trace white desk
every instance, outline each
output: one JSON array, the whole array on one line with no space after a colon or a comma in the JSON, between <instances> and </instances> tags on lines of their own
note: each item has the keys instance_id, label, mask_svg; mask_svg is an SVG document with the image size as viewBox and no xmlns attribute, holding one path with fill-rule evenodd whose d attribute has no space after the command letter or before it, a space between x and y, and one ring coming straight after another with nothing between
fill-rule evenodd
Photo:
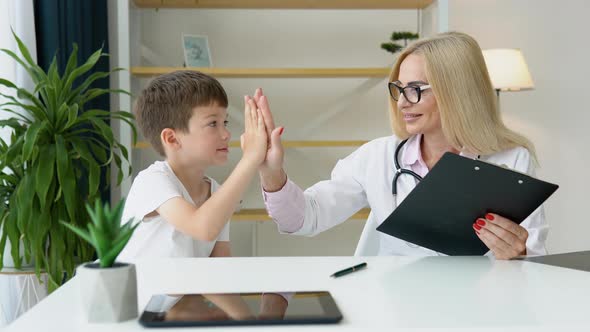
<instances>
[{"instance_id":1,"label":"white desk","mask_svg":"<svg viewBox=\"0 0 590 332\"><path fill-rule=\"evenodd\" d=\"M470 331L542 330L551 331L569 329L590 331L590 273L520 261L496 261L483 257L440 257L420 258L398 257L372 257L364 259L356 257L275 257L265 258L173 259L144 261L137 264L140 311L153 293L206 292L308 291L329 289L345 317L340 324L328 326L307 326L306 330L334 330L346 327L365 327L384 330L415 328L422 330L441 328L453 331L459 328L466 328ZM144 329L136 320L115 324L85 324L82 320L81 306L78 297L78 284L75 277L8 327L8 331L135 331ZM368 262L368 268L334 280L329 274L362 261ZM302 326L281 327L275 326L265 330L301 329ZM214 331L236 331L237 327L226 327ZM257 331L262 328L254 326L239 329Z\"/></svg>"}]
</instances>

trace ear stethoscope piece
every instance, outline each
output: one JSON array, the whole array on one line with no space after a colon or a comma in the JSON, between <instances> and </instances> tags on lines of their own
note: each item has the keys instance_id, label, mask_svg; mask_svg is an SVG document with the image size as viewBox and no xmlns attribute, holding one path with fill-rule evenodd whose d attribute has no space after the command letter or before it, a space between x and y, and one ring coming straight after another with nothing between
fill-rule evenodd
<instances>
[{"instance_id":1,"label":"ear stethoscope piece","mask_svg":"<svg viewBox=\"0 0 590 332\"><path fill-rule=\"evenodd\" d=\"M421 181L423 178L416 173L408 169L404 169L400 167L399 161L398 159L402 146L407 142L407 138L406 140L401 141L396 148L394 155L395 172L393 177L392 186L392 192L393 196L397 196L397 183L398 177L402 174L408 174L414 177L416 180Z\"/></svg>"}]
</instances>

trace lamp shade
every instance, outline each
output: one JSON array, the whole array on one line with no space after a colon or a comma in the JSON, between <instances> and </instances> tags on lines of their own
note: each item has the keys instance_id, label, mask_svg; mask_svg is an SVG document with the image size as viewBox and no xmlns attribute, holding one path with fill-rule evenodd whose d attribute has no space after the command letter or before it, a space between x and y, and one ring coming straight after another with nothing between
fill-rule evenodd
<instances>
[{"instance_id":1,"label":"lamp shade","mask_svg":"<svg viewBox=\"0 0 590 332\"><path fill-rule=\"evenodd\" d=\"M533 89L534 85L526 63L520 49L486 49L483 53L487 68L494 88L503 91L516 91Z\"/></svg>"}]
</instances>

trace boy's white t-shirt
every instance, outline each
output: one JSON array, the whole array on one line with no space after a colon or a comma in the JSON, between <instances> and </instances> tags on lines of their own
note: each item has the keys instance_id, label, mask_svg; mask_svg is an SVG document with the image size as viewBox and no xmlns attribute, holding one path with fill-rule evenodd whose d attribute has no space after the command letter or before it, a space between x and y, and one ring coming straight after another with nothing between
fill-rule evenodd
<instances>
[{"instance_id":1,"label":"boy's white t-shirt","mask_svg":"<svg viewBox=\"0 0 590 332\"><path fill-rule=\"evenodd\" d=\"M145 216L155 210L168 200L175 197L181 197L191 203L195 204L184 186L176 176L166 161L157 161L146 169L140 172L134 180L125 204L122 219L122 224L135 217L135 222L141 222L134 232L129 241L117 258L118 261L132 263L139 258L146 257L154 258L161 257L209 257L212 251L216 241L229 241L229 221L215 241L200 241L177 230L160 215L153 217L145 218ZM211 194L216 191L219 185L215 180L208 177L205 179L211 183Z\"/></svg>"}]
</instances>

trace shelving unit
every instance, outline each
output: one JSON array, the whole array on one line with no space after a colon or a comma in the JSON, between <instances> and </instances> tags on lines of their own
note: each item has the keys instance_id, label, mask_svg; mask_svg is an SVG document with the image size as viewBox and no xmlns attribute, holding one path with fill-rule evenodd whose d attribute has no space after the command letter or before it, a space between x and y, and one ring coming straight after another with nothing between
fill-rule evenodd
<instances>
[{"instance_id":1,"label":"shelving unit","mask_svg":"<svg viewBox=\"0 0 590 332\"><path fill-rule=\"evenodd\" d=\"M119 1L109 0L109 16L112 21L111 38L111 67L131 68L129 72L119 72L113 76L113 85L126 90L131 90L131 77L149 77L181 68L179 67L159 67L131 66L132 49L131 44L133 24L132 19L132 6L142 9L169 9L174 8L197 9L339 9L347 10L403 9L422 9L433 8L431 16L436 18L429 28L428 17L421 24L432 31L446 31L448 27L448 0L324 0L320 1L312 0L145 0ZM218 77L237 78L303 78L386 77L389 72L389 68L194 68ZM114 98L112 108L117 109L132 109L132 100L128 95ZM114 128L122 143L131 148L131 132L124 126L120 128ZM112 190L113 199L123 196L128 192L131 184L131 179L125 179L120 188Z\"/></svg>"},{"instance_id":2,"label":"shelving unit","mask_svg":"<svg viewBox=\"0 0 590 332\"><path fill-rule=\"evenodd\" d=\"M389 75L390 68L205 68L163 67L132 67L130 71L132 75L142 77L155 76L172 72L178 70L196 70L218 78L331 78L364 77L369 78L374 77L379 78L383 78Z\"/></svg>"},{"instance_id":3,"label":"shelving unit","mask_svg":"<svg viewBox=\"0 0 590 332\"><path fill-rule=\"evenodd\" d=\"M109 0L113 8L110 17L116 17L111 34L112 66L130 69L116 74L113 86L136 93L149 78L177 70L197 70L218 78L227 90L230 101L229 113L234 119L240 114L239 95L251 93L255 87L263 87L269 96L275 119L283 117L279 123L287 126L287 135L283 142L287 155L287 170L303 188L319 179L325 179L335 160L349 154L355 148L367 142L366 138L374 138L388 134L386 95L381 94L382 82L389 76L391 60L385 60L384 51L379 50L379 42L384 42L401 18L410 30L416 20L416 8L426 12L423 29L430 31L445 30L447 0L164 0L139 0L127 1ZM232 217L232 240L248 241L236 246L247 249L251 240L252 255L264 255L277 248L287 246L276 233L265 210L260 207L260 191L254 185L245 197L245 206ZM182 57L178 51L181 32L208 35L214 66L206 68L184 68ZM329 235L332 240L329 245L335 248L345 248L340 239L353 239L371 210L363 209L350 218L362 222L352 222ZM147 141L132 146L130 132L124 127L117 131L122 142L129 147L132 160L140 159L139 169L150 159L158 157L147 149ZM262 44L267 56L260 58L247 53L252 49L240 41L257 43L268 36L272 39ZM123 96L114 102L113 108L127 110L132 108L132 98ZM123 183L121 191L113 194L113 199L126 195L132 182L130 178ZM315 44L310 36L316 33L330 38ZM221 183L227 170L211 175ZM442 14L442 21L429 23L428 19ZM345 34L342 45L329 44L334 40L339 40ZM361 36L379 37L369 43ZM230 147L239 148L239 141L230 141ZM260 30L254 27L261 24L273 28ZM289 238L290 245L298 245L298 240ZM286 9L313 9L313 11L291 11ZM229 168L234 160L238 153L230 157ZM230 127L241 122L230 120ZM273 11L247 10L242 9L269 9ZM234 138L239 128L233 127ZM367 23L358 27L358 21Z\"/></svg>"},{"instance_id":4,"label":"shelving unit","mask_svg":"<svg viewBox=\"0 0 590 332\"><path fill-rule=\"evenodd\" d=\"M137 76L153 76L165 74L178 70L196 70L219 78L223 77L238 78L327 78L350 77L377 77L382 78L389 75L390 68L214 68L209 68L195 67L191 68L177 67L131 67L131 74Z\"/></svg>"}]
</instances>

